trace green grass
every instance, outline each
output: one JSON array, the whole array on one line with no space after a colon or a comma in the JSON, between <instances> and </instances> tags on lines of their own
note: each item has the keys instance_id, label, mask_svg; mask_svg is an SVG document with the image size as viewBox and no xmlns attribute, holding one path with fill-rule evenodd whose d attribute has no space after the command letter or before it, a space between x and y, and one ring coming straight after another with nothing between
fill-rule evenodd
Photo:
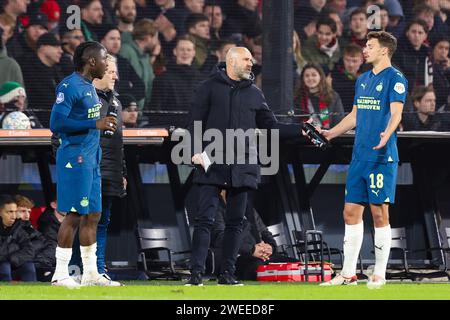
<instances>
[{"instance_id":1,"label":"green grass","mask_svg":"<svg viewBox=\"0 0 450 320\"><path fill-rule=\"evenodd\" d=\"M244 287L228 287L218 286L211 282L202 287L184 287L181 282L167 281L153 281L149 282L137 281L124 282L124 287L109 288L101 287L83 287L79 289L72 290L40 283L23 285L23 283L0 284L0 300L31 299L38 299L49 300L53 299L88 300L123 300L127 299L136 300L229 300L276 300L280 299L319 300L327 299L374 300L388 300L392 299L407 300L411 299L450 300L450 283L435 284L427 283L390 283L378 290L368 290L363 282L357 286L327 287L320 287L315 283L272 283L246 282Z\"/></svg>"}]
</instances>

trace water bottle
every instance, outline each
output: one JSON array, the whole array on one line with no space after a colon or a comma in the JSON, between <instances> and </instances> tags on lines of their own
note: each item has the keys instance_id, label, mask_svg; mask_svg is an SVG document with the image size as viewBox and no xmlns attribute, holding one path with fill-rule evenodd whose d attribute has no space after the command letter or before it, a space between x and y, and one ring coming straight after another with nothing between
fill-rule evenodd
<instances>
[{"instance_id":1,"label":"water bottle","mask_svg":"<svg viewBox=\"0 0 450 320\"><path fill-rule=\"evenodd\" d=\"M117 119L118 113L117 106L117 102L113 100L111 104L109 105L108 110L106 116L111 116ZM107 129L103 131L103 136L109 138L113 136L114 135L114 131L109 129Z\"/></svg>"}]
</instances>

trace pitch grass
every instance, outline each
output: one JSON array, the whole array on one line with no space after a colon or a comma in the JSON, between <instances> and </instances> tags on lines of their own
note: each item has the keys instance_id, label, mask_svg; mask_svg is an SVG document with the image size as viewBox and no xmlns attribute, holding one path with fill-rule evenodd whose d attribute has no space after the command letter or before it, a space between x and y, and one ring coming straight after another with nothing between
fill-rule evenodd
<instances>
[{"instance_id":1,"label":"pitch grass","mask_svg":"<svg viewBox=\"0 0 450 320\"><path fill-rule=\"evenodd\" d=\"M390 283L378 290L369 290L363 281L356 286L326 287L320 287L315 283L273 283L245 282L245 286L239 287L230 287L218 286L213 282L208 282L202 287L185 287L181 282L171 281L127 281L124 287L83 287L79 289L69 289L58 287L52 287L48 284L37 283L29 284L18 283L6 284L0 284L0 300L15 300L19 299L32 300L50 300L54 299L61 300L281 300L323 300L327 299L340 300L450 300L450 283Z\"/></svg>"}]
</instances>

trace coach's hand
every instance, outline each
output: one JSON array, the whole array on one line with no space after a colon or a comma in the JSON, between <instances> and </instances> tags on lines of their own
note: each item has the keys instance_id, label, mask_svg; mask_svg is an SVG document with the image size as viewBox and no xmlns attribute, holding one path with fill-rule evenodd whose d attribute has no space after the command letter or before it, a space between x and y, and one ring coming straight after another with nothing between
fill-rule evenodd
<instances>
[{"instance_id":1,"label":"coach's hand","mask_svg":"<svg viewBox=\"0 0 450 320\"><path fill-rule=\"evenodd\" d=\"M111 116L106 116L108 117L102 118L96 121L96 128L101 130L105 130L109 129L110 130L115 131L117 126L117 120L116 118Z\"/></svg>"},{"instance_id":2,"label":"coach's hand","mask_svg":"<svg viewBox=\"0 0 450 320\"><path fill-rule=\"evenodd\" d=\"M204 168L205 167L202 156L200 155L202 154L195 154L192 158L192 163L197 164L195 165L200 165Z\"/></svg>"},{"instance_id":3,"label":"coach's hand","mask_svg":"<svg viewBox=\"0 0 450 320\"><path fill-rule=\"evenodd\" d=\"M373 146L373 150L378 150L384 147L387 143L389 139L389 136L388 138L385 132L382 132L380 135L380 141L378 145L374 147Z\"/></svg>"}]
</instances>

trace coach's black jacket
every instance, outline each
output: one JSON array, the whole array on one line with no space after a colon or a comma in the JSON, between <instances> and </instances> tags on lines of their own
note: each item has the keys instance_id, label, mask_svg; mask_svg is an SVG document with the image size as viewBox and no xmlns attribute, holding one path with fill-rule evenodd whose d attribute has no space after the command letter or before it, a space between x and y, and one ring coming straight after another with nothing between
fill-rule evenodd
<instances>
[{"instance_id":1,"label":"coach's black jacket","mask_svg":"<svg viewBox=\"0 0 450 320\"><path fill-rule=\"evenodd\" d=\"M123 191L123 177L126 177L126 169L123 151L123 142L122 127L123 125L121 117L122 107L120 101L116 98L117 94L113 91L104 91L96 89L96 91L102 105L100 112L102 118L106 116L110 105L114 104L117 109L118 118L117 119L117 128L112 137L106 138L101 131L100 142L102 150L102 157L100 165L101 169L102 189L102 194L112 196L120 196Z\"/></svg>"},{"instance_id":2,"label":"coach's black jacket","mask_svg":"<svg viewBox=\"0 0 450 320\"><path fill-rule=\"evenodd\" d=\"M192 139L194 135L194 121L202 121L203 131L210 129L217 129L222 133L225 142L225 129L241 129L245 130L258 128L263 129L280 129L280 137L295 137L301 135L301 126L297 124L282 124L278 122L266 102L262 91L255 86L251 80L234 81L227 77L225 63L218 64L218 70L207 80L201 83L197 88L192 101L192 117L189 129ZM200 168L196 170L194 177L194 183L216 185L224 187L248 187L256 190L260 177L260 169L258 164L250 164L246 160L246 164L212 164L206 173ZM226 147L223 145L223 154L226 155ZM203 149L209 143L203 143ZM247 142L245 150L249 151ZM194 150L192 145L192 155Z\"/></svg>"},{"instance_id":3,"label":"coach's black jacket","mask_svg":"<svg viewBox=\"0 0 450 320\"><path fill-rule=\"evenodd\" d=\"M29 234L20 220L18 220L10 227L6 227L0 222L0 262L9 262L13 268L17 268L28 262L33 262L35 255L35 251Z\"/></svg>"}]
</instances>

